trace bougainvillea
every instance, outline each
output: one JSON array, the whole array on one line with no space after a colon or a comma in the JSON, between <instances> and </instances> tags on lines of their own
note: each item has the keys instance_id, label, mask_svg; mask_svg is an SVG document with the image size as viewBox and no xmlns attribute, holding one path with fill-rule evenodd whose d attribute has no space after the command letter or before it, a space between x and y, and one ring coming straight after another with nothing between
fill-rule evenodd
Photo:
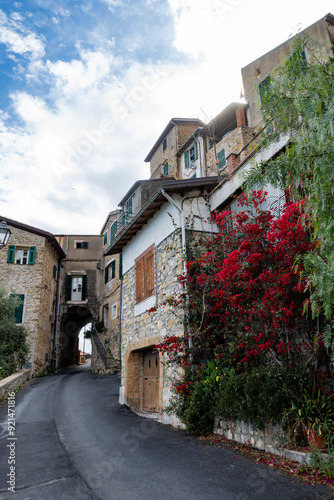
<instances>
[{"instance_id":1,"label":"bougainvillea","mask_svg":"<svg viewBox=\"0 0 334 500\"><path fill-rule=\"evenodd\" d=\"M270 211L261 209L266 197L262 191L255 191L250 199L243 196L239 197L239 212L223 211L213 215L213 220L220 229L212 238L199 240L193 248L193 257L187 263L187 272L178 278L184 287L184 296L169 304L175 307L183 306L186 310L186 335L182 337L168 337L156 348L167 355L168 363L177 363L185 369L183 378L176 389L179 399L184 394L183 387L188 387L193 380L193 367L209 360L216 360L220 367L232 367L239 372L246 372L261 366L276 367L285 366L293 368L307 369L309 385L313 383L314 374L318 367L323 346L314 321L303 313L309 299L301 256L310 251L315 243L311 243L311 228L308 216L303 213L303 202L289 204L280 218L274 218Z\"/></svg>"}]
</instances>

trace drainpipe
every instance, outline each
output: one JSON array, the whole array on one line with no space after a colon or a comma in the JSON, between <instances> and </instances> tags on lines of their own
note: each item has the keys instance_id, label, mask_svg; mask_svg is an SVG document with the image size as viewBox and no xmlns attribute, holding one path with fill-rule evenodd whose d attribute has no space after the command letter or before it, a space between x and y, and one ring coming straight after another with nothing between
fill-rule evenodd
<instances>
[{"instance_id":1,"label":"drainpipe","mask_svg":"<svg viewBox=\"0 0 334 500\"><path fill-rule=\"evenodd\" d=\"M61 272L61 264L63 259L60 257L58 260L58 274L57 278L58 278L57 282L56 303L55 324L54 338L53 353L52 357L54 361L54 371L57 372L57 348L58 326L59 321L60 303L60 294Z\"/></svg>"},{"instance_id":2,"label":"drainpipe","mask_svg":"<svg viewBox=\"0 0 334 500\"><path fill-rule=\"evenodd\" d=\"M186 253L186 238L185 223L185 219L184 210L176 204L174 200L166 193L164 189L162 189L162 193L165 198L177 209L180 214L181 224L181 239L183 255L183 266L184 274L187 275L186 260L187 260ZM185 285L186 307L186 315L188 315L189 307L189 303L188 288L186 283ZM189 331L188 332L188 348L191 349L193 348L193 343ZM188 328L189 330L189 325Z\"/></svg>"},{"instance_id":3,"label":"drainpipe","mask_svg":"<svg viewBox=\"0 0 334 500\"><path fill-rule=\"evenodd\" d=\"M121 278L120 281L120 291L119 310L119 323L118 342L118 358L120 362L121 360L121 335L122 315L122 311L123 291L123 278Z\"/></svg>"}]
</instances>

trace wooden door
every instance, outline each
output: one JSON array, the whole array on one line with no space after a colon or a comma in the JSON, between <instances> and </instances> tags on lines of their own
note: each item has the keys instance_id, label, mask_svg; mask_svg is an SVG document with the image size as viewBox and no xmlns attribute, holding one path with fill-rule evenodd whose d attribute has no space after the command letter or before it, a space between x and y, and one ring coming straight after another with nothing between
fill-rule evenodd
<instances>
[{"instance_id":1,"label":"wooden door","mask_svg":"<svg viewBox=\"0 0 334 500\"><path fill-rule=\"evenodd\" d=\"M159 358L158 353L151 350L144 351L143 360L144 379L143 396L143 406L144 410L149 411L157 411L160 409L159 404Z\"/></svg>"}]
</instances>

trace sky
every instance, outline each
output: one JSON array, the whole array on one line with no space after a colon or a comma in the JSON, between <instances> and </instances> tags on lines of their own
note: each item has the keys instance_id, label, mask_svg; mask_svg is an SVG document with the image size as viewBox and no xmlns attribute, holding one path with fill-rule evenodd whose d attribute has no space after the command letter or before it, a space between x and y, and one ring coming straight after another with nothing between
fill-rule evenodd
<instances>
[{"instance_id":1,"label":"sky","mask_svg":"<svg viewBox=\"0 0 334 500\"><path fill-rule=\"evenodd\" d=\"M99 234L109 212L116 209L121 199L137 180L149 178L149 164L143 161L171 117L198 118L206 122L213 118L231 102L239 100L242 91L241 68L334 10L333 0L281 0L277 2L261 0L0 0L0 214L56 234Z\"/></svg>"}]
</instances>

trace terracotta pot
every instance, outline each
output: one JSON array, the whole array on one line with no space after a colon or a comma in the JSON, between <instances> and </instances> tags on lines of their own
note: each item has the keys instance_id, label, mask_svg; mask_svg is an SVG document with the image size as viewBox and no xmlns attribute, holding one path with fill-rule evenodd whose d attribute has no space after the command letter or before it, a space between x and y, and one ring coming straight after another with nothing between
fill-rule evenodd
<instances>
[{"instance_id":1,"label":"terracotta pot","mask_svg":"<svg viewBox=\"0 0 334 500\"><path fill-rule=\"evenodd\" d=\"M325 449L325 442L323 437L318 435L315 431L309 430L306 431L310 448L314 448L318 450L324 451Z\"/></svg>"}]
</instances>

